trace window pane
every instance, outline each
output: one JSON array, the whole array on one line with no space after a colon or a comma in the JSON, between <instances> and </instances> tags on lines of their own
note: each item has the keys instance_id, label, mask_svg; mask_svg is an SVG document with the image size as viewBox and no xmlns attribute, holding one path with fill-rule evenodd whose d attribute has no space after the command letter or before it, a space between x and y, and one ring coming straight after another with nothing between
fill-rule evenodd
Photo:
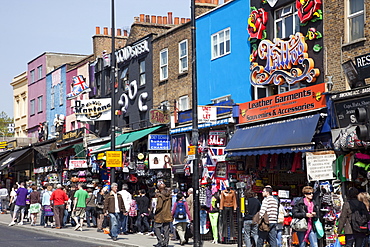
<instances>
[{"instance_id":1,"label":"window pane","mask_svg":"<svg viewBox=\"0 0 370 247\"><path fill-rule=\"evenodd\" d=\"M140 85L144 85L146 83L145 74L141 74L140 77Z\"/></svg>"},{"instance_id":2,"label":"window pane","mask_svg":"<svg viewBox=\"0 0 370 247\"><path fill-rule=\"evenodd\" d=\"M230 51L230 40L227 40L225 44L225 49L226 53L229 53Z\"/></svg>"},{"instance_id":3,"label":"window pane","mask_svg":"<svg viewBox=\"0 0 370 247\"><path fill-rule=\"evenodd\" d=\"M163 51L161 54L161 65L163 65L167 64L167 51Z\"/></svg>"},{"instance_id":4,"label":"window pane","mask_svg":"<svg viewBox=\"0 0 370 247\"><path fill-rule=\"evenodd\" d=\"M257 90L257 95L258 99L263 98L267 96L267 89L265 88L258 87Z\"/></svg>"},{"instance_id":5,"label":"window pane","mask_svg":"<svg viewBox=\"0 0 370 247\"><path fill-rule=\"evenodd\" d=\"M293 16L288 16L290 17L285 18L285 29L284 38L289 36L289 35L293 34Z\"/></svg>"},{"instance_id":6,"label":"window pane","mask_svg":"<svg viewBox=\"0 0 370 247\"><path fill-rule=\"evenodd\" d=\"M279 19L281 17L282 9L278 10L276 12L276 19Z\"/></svg>"},{"instance_id":7,"label":"window pane","mask_svg":"<svg viewBox=\"0 0 370 247\"><path fill-rule=\"evenodd\" d=\"M181 61L181 68L182 70L186 70L188 68L187 59L188 58L182 58Z\"/></svg>"},{"instance_id":8,"label":"window pane","mask_svg":"<svg viewBox=\"0 0 370 247\"><path fill-rule=\"evenodd\" d=\"M350 14L351 14L364 10L364 1L362 0L351 0L349 1L350 9Z\"/></svg>"},{"instance_id":9,"label":"window pane","mask_svg":"<svg viewBox=\"0 0 370 247\"><path fill-rule=\"evenodd\" d=\"M213 52L212 56L213 58L218 57L218 46L217 42L218 44L218 39L217 35L214 35L212 39L213 47Z\"/></svg>"},{"instance_id":10,"label":"window pane","mask_svg":"<svg viewBox=\"0 0 370 247\"><path fill-rule=\"evenodd\" d=\"M144 73L145 71L145 61L141 61L140 64L140 73Z\"/></svg>"},{"instance_id":11,"label":"window pane","mask_svg":"<svg viewBox=\"0 0 370 247\"><path fill-rule=\"evenodd\" d=\"M350 20L351 36L351 40L355 40L364 37L364 16L362 15L355 17L351 19Z\"/></svg>"},{"instance_id":12,"label":"window pane","mask_svg":"<svg viewBox=\"0 0 370 247\"><path fill-rule=\"evenodd\" d=\"M294 34L298 32L300 32L300 21L297 13L295 13L294 16L295 25Z\"/></svg>"},{"instance_id":13,"label":"window pane","mask_svg":"<svg viewBox=\"0 0 370 247\"><path fill-rule=\"evenodd\" d=\"M186 56L187 55L187 51L186 42L182 42L180 45L180 54L181 58L182 56Z\"/></svg>"},{"instance_id":14,"label":"window pane","mask_svg":"<svg viewBox=\"0 0 370 247\"><path fill-rule=\"evenodd\" d=\"M278 38L282 38L282 21L278 21L276 24L276 37Z\"/></svg>"}]
</instances>

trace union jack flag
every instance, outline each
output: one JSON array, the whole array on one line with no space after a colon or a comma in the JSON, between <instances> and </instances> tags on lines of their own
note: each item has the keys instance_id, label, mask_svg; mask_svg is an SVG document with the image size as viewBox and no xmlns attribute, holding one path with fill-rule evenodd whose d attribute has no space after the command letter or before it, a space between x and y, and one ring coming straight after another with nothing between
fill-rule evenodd
<instances>
[{"instance_id":1,"label":"union jack flag","mask_svg":"<svg viewBox=\"0 0 370 247\"><path fill-rule=\"evenodd\" d=\"M210 156L217 156L224 155L224 153L225 147L209 147L209 150L208 148Z\"/></svg>"}]
</instances>

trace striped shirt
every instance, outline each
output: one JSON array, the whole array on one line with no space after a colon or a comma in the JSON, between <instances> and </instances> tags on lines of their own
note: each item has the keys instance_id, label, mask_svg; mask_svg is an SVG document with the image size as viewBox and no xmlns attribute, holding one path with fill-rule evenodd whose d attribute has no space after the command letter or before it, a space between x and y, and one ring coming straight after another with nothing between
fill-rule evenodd
<instances>
[{"instance_id":1,"label":"striped shirt","mask_svg":"<svg viewBox=\"0 0 370 247\"><path fill-rule=\"evenodd\" d=\"M262 217L266 211L268 211L267 212L269 219L269 223L277 223L278 215L278 201L271 195L269 196L268 196L263 199L260 211L260 216Z\"/></svg>"}]
</instances>

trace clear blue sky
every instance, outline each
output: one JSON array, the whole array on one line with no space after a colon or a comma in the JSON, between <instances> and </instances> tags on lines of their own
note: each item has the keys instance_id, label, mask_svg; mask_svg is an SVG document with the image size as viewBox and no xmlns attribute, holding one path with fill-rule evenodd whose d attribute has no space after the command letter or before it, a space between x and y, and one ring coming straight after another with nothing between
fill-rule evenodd
<instances>
[{"instance_id":1,"label":"clear blue sky","mask_svg":"<svg viewBox=\"0 0 370 247\"><path fill-rule=\"evenodd\" d=\"M95 26L106 27L111 27L111 0L65 0L61 1L53 0L0 0L0 47L2 51L0 62L0 81L1 85L0 96L0 112L4 111L13 118L13 92L10 84L13 78L27 70L27 63L44 52L53 52L83 54L92 54L92 37L95 33ZM134 17L142 14L166 16L168 12L173 12L173 17L183 17L190 18L190 0L115 0L116 18L116 28L127 28L132 24Z\"/></svg>"}]
</instances>

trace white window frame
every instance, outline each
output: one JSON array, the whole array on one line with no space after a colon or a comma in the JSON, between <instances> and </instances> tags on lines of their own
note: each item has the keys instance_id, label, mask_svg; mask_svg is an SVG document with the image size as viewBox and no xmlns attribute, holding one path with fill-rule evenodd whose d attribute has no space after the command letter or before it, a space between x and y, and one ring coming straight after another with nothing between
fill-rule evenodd
<instances>
[{"instance_id":1,"label":"white window frame","mask_svg":"<svg viewBox=\"0 0 370 247\"><path fill-rule=\"evenodd\" d=\"M38 80L42 78L42 65L41 65L37 67L38 76Z\"/></svg>"},{"instance_id":2,"label":"white window frame","mask_svg":"<svg viewBox=\"0 0 370 247\"><path fill-rule=\"evenodd\" d=\"M178 106L179 111L184 111L189 109L189 97L188 95L184 95L184 96L179 97Z\"/></svg>"},{"instance_id":3,"label":"white window frame","mask_svg":"<svg viewBox=\"0 0 370 247\"><path fill-rule=\"evenodd\" d=\"M50 97L51 95L50 102L50 108L53 109L55 108L55 88L53 85L51 88L51 93Z\"/></svg>"},{"instance_id":4,"label":"white window frame","mask_svg":"<svg viewBox=\"0 0 370 247\"><path fill-rule=\"evenodd\" d=\"M64 103L64 88L63 83L62 81L59 85L59 104L61 107Z\"/></svg>"},{"instance_id":5,"label":"white window frame","mask_svg":"<svg viewBox=\"0 0 370 247\"><path fill-rule=\"evenodd\" d=\"M298 12L295 6L295 3L292 3L276 10L274 13L274 38L281 38L281 39L289 37L289 35L294 34L300 31L300 21L298 16ZM293 30L286 30L285 27L285 19L293 15ZM277 23L278 23L281 22L282 24L281 37L278 37L277 32ZM277 13L278 11L282 11L281 17L277 18ZM297 26L298 23L298 30L294 30ZM290 8L290 9L287 8L291 7Z\"/></svg>"},{"instance_id":6,"label":"white window frame","mask_svg":"<svg viewBox=\"0 0 370 247\"><path fill-rule=\"evenodd\" d=\"M353 28L351 25L351 21L355 18L358 17L363 16L363 26L365 23L365 0L364 2L363 9L359 11L354 13L350 13L350 4L351 0L347 0L346 3L346 10L347 16L346 20L347 32L347 41L350 42L351 42L364 38L365 36L364 26L358 28L362 28L362 37L359 37L353 38L351 33ZM358 0L353 0L356 1Z\"/></svg>"},{"instance_id":7,"label":"white window frame","mask_svg":"<svg viewBox=\"0 0 370 247\"><path fill-rule=\"evenodd\" d=\"M146 64L145 60L140 60L139 63L139 81L140 79L139 85L142 86L146 84ZM142 64L144 65L142 68Z\"/></svg>"},{"instance_id":8,"label":"white window frame","mask_svg":"<svg viewBox=\"0 0 370 247\"><path fill-rule=\"evenodd\" d=\"M31 117L33 115L35 115L35 99L31 99L33 100L30 100L30 113Z\"/></svg>"},{"instance_id":9,"label":"white window frame","mask_svg":"<svg viewBox=\"0 0 370 247\"><path fill-rule=\"evenodd\" d=\"M22 116L26 116L27 112L27 107L28 109L27 104L27 98L23 98L23 103Z\"/></svg>"},{"instance_id":10,"label":"white window frame","mask_svg":"<svg viewBox=\"0 0 370 247\"><path fill-rule=\"evenodd\" d=\"M38 96L37 99L37 112L39 113L43 111L43 96L41 95L42 96Z\"/></svg>"},{"instance_id":11,"label":"white window frame","mask_svg":"<svg viewBox=\"0 0 370 247\"><path fill-rule=\"evenodd\" d=\"M20 101L18 98L16 101L16 114L15 118L17 119L21 117L21 108Z\"/></svg>"},{"instance_id":12,"label":"white window frame","mask_svg":"<svg viewBox=\"0 0 370 247\"><path fill-rule=\"evenodd\" d=\"M160 62L160 79L161 81L164 80L168 79L168 48L166 48L160 51L160 58L159 56ZM165 53L166 53L166 60L164 64L164 61L162 61L162 54ZM164 72L165 70L165 74Z\"/></svg>"},{"instance_id":13,"label":"white window frame","mask_svg":"<svg viewBox=\"0 0 370 247\"><path fill-rule=\"evenodd\" d=\"M217 58L222 57L231 53L231 31L230 27L225 29L224 29L216 33L211 35L211 56L212 60ZM223 48L223 52L222 54L222 50Z\"/></svg>"},{"instance_id":14,"label":"white window frame","mask_svg":"<svg viewBox=\"0 0 370 247\"><path fill-rule=\"evenodd\" d=\"M31 83L34 83L35 81L35 70L34 69L30 71L30 79Z\"/></svg>"},{"instance_id":15,"label":"white window frame","mask_svg":"<svg viewBox=\"0 0 370 247\"><path fill-rule=\"evenodd\" d=\"M187 71L188 69L188 41L187 39L180 42L179 43L178 49L179 51L179 73L183 73ZM183 50L181 48L182 44L185 44L185 51L183 54ZM183 66L183 61L185 61L184 64L187 64Z\"/></svg>"},{"instance_id":16,"label":"white window frame","mask_svg":"<svg viewBox=\"0 0 370 247\"><path fill-rule=\"evenodd\" d=\"M254 100L260 99L261 98L265 98L263 97L259 97L258 94L258 89L265 89L266 91L266 96L264 97L268 97L273 95L272 91L272 87L268 86L264 86L259 85L255 86L254 87Z\"/></svg>"}]
</instances>

